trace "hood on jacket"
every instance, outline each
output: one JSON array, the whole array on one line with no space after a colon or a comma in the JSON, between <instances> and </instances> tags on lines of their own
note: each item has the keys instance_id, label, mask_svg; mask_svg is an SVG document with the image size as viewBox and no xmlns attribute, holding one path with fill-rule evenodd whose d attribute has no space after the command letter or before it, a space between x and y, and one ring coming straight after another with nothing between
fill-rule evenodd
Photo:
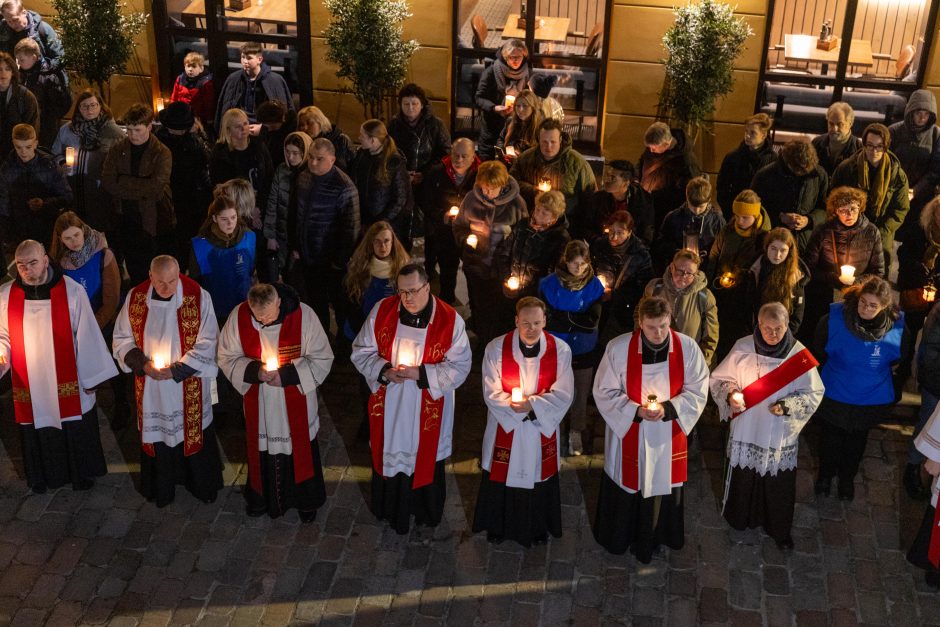
<instances>
[{"instance_id":1,"label":"hood on jacket","mask_svg":"<svg viewBox=\"0 0 940 627\"><path fill-rule=\"evenodd\" d=\"M295 131L290 133L285 137L284 144L285 145L284 152L285 165L287 162L286 146L289 139L295 137L299 138L304 147L303 152L303 158L300 165L296 167L301 167L305 164L314 140L306 133L301 131Z\"/></svg>"},{"instance_id":2,"label":"hood on jacket","mask_svg":"<svg viewBox=\"0 0 940 627\"><path fill-rule=\"evenodd\" d=\"M567 132L561 131L561 145L558 153L552 159L546 159L541 152L540 148L537 144L531 148L531 149L536 151L539 161L545 164L554 163L564 158L567 152L571 150L573 144L571 136Z\"/></svg>"},{"instance_id":3,"label":"hood on jacket","mask_svg":"<svg viewBox=\"0 0 940 627\"><path fill-rule=\"evenodd\" d=\"M674 293L689 293L693 294L701 291L707 288L708 284L708 280L702 269L697 272L690 286L682 290L678 290L673 281L670 269L668 265L663 275L663 284L667 291Z\"/></svg>"},{"instance_id":4,"label":"hood on jacket","mask_svg":"<svg viewBox=\"0 0 940 627\"><path fill-rule=\"evenodd\" d=\"M485 196L479 184L475 183L473 189L473 193L478 202L486 206L503 206L515 200L519 195L519 186L516 180L510 176L508 183L503 187L496 199L491 199Z\"/></svg>"},{"instance_id":5,"label":"hood on jacket","mask_svg":"<svg viewBox=\"0 0 940 627\"><path fill-rule=\"evenodd\" d=\"M905 123L909 131L914 132L918 130L913 126L912 117L914 112L918 110L927 110L930 114L929 120L925 128L928 129L936 123L937 119L937 108L935 96L931 91L924 89L913 91L909 99L905 109Z\"/></svg>"}]
</instances>

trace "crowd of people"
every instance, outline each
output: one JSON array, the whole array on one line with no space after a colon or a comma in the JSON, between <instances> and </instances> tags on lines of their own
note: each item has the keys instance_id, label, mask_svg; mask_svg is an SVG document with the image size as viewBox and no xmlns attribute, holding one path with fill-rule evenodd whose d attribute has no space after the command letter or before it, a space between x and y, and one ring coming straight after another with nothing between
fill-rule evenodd
<instances>
[{"instance_id":1,"label":"crowd of people","mask_svg":"<svg viewBox=\"0 0 940 627\"><path fill-rule=\"evenodd\" d=\"M141 445L141 493L161 507L173 501L176 484L209 503L223 486L213 415L235 412L244 422L247 450L246 512L277 517L292 508L310 522L326 498L318 441L318 394L337 356L348 357L361 376L362 436L369 441L372 463L371 510L399 533L440 522L446 497L445 463L451 452L456 392L480 357L487 419L481 452L483 474L472 527L493 542L543 543L561 534L560 456L602 453L604 469L593 532L604 548L648 563L659 546L682 549L689 441L702 413L729 422L723 515L735 529L761 527L784 550L791 549L799 435L813 415L822 428L816 494L852 501L869 431L898 400L915 360L923 402L903 484L913 498L927 498L925 475L940 472L940 389L934 357L940 352L940 314L934 305L940 248L940 140L934 96L927 90L913 92L902 123L868 125L855 137L853 110L841 101L829 107L826 134L774 146L771 119L761 113L746 119L743 143L724 158L715 185L701 170L684 133L658 121L648 128L639 160L606 162L601 183L564 128L563 113L531 68L524 43L510 40L482 76L476 98L484 120L479 139L452 138L417 84L402 87L394 120L362 123L354 144L318 107L296 108L285 81L265 63L261 45L244 43L240 66L217 91L202 56L188 53L169 105L158 114L136 103L117 121L98 93L87 89L73 101L69 122L56 126L68 89L54 32L17 0L1 1L0 57L0 148L10 153L0 167L0 212L4 246L15 262L14 280L0 287L0 373L9 377L28 485L37 494L67 484L86 490L105 472L94 393L109 381L114 391L113 427L135 418ZM910 556L939 584L935 481L932 502ZM459 272L467 279L469 317L456 313ZM894 261L901 266L895 286L886 277ZM593 424L592 401L604 423ZM411 256L421 239L425 257Z\"/></svg>"}]
</instances>

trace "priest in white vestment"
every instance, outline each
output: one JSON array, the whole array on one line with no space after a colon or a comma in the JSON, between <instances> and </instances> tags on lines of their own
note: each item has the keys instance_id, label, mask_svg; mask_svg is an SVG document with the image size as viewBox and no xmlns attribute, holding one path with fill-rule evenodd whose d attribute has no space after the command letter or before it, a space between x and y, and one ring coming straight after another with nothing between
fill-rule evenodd
<instances>
[{"instance_id":1,"label":"priest in white vestment","mask_svg":"<svg viewBox=\"0 0 940 627\"><path fill-rule=\"evenodd\" d=\"M207 503L213 502L222 486L222 465L217 439L212 424L213 390L218 370L215 359L218 336L218 328L211 296L193 280L181 275L177 259L161 254L152 260L148 279L131 290L117 318L113 336L113 354L122 370L134 374L134 387L141 446L141 494L161 508L173 502L176 484L183 484L194 497Z\"/></svg>"},{"instance_id":2,"label":"priest in white vestment","mask_svg":"<svg viewBox=\"0 0 940 627\"><path fill-rule=\"evenodd\" d=\"M401 269L396 280L398 295L383 299L373 309L353 343L351 361L367 382L372 392L369 403L370 437L373 471L371 505L376 518L387 520L399 535L408 533L412 515L416 523L435 527L441 520L446 494L443 462L451 455L454 414L454 393L470 372L472 356L463 320L453 308L431 294L424 265L408 264Z\"/></svg>"},{"instance_id":3,"label":"priest in white vestment","mask_svg":"<svg viewBox=\"0 0 940 627\"><path fill-rule=\"evenodd\" d=\"M248 294L248 299L233 310L222 330L218 353L219 367L238 392L243 395L246 432L248 480L244 490L247 515L279 517L290 509L297 509L301 522L314 522L318 508L325 502L326 494L317 436L319 428L317 389L326 380L333 362L333 354L326 335L314 310L302 303L294 290L285 284L261 284L253 285Z\"/></svg>"},{"instance_id":4,"label":"priest in white vestment","mask_svg":"<svg viewBox=\"0 0 940 627\"><path fill-rule=\"evenodd\" d=\"M924 468L928 474L932 476L930 503L926 510L919 530L907 554L908 561L925 570L925 582L935 590L940 589L940 517L937 513L938 497L940 493L940 405L937 405L927 422L914 440L915 448L925 456Z\"/></svg>"},{"instance_id":5,"label":"priest in white vestment","mask_svg":"<svg viewBox=\"0 0 940 627\"><path fill-rule=\"evenodd\" d=\"M623 555L629 548L641 563L649 563L655 550L661 545L680 550L684 544L684 511L682 487L688 476L688 437L704 409L708 391L708 369L702 352L693 339L670 329L671 309L669 302L660 297L645 297L637 307L638 331L619 336L609 343L596 374L593 391L597 408L606 422L604 470L594 526L595 539L611 553Z\"/></svg>"},{"instance_id":6,"label":"priest in white vestment","mask_svg":"<svg viewBox=\"0 0 940 627\"><path fill-rule=\"evenodd\" d=\"M0 287L0 378L12 370L13 403L16 422L19 426L27 485L37 494L71 483L74 490L87 490L93 486L95 478L106 474L107 468L100 440L95 389L117 373L83 287L51 266L41 243L26 239L15 249L16 280Z\"/></svg>"},{"instance_id":7,"label":"priest in white vestment","mask_svg":"<svg viewBox=\"0 0 940 627\"><path fill-rule=\"evenodd\" d=\"M559 426L572 402L574 391L574 377L571 365L571 350L565 342L545 332L547 305L537 297L525 297L516 302L515 330L491 341L486 347L482 367L484 400L488 410L482 450L483 475L473 524L473 532L487 531L487 540L497 544L509 538L526 547L547 542L548 533L558 538L562 535L558 447L561 434Z\"/></svg>"},{"instance_id":8,"label":"priest in white vestment","mask_svg":"<svg viewBox=\"0 0 940 627\"><path fill-rule=\"evenodd\" d=\"M727 468L722 513L731 526L739 530L761 526L783 551L793 549L791 531L795 499L799 434L821 403L825 389L816 367L818 363L808 349L793 337L789 329L789 315L782 303L765 303L759 311L757 328L752 335L739 339L719 366L712 372L710 386L722 420L730 421L730 432L727 445Z\"/></svg>"}]
</instances>

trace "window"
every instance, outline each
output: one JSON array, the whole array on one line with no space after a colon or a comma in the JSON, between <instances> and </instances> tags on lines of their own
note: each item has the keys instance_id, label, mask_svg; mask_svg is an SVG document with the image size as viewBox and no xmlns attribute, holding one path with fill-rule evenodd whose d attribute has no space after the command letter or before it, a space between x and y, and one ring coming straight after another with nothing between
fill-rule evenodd
<instances>
[{"instance_id":1,"label":"window","mask_svg":"<svg viewBox=\"0 0 940 627\"><path fill-rule=\"evenodd\" d=\"M826 131L825 110L833 102L841 100L851 105L856 112L854 132L859 133L868 123L879 122L889 124L902 119L908 95L920 87L936 19L937 3L929 0L770 0L769 13L772 17L766 36L765 57L757 107L775 118L775 127L779 129L817 133Z\"/></svg>"},{"instance_id":2,"label":"window","mask_svg":"<svg viewBox=\"0 0 940 627\"><path fill-rule=\"evenodd\" d=\"M542 82L565 111L564 125L578 149L595 151L599 149L603 103L604 74L607 56L607 29L611 0L471 0L454 0L454 86L452 127L456 133L475 136L480 127L481 117L474 98L483 70L492 63L501 45L510 39L524 40L530 52L530 61L534 73L546 77Z\"/></svg>"}]
</instances>

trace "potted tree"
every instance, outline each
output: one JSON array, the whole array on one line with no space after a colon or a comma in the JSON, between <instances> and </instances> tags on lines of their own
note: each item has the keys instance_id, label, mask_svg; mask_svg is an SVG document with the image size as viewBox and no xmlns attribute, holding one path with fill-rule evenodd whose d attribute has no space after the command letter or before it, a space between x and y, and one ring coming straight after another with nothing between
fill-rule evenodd
<instances>
[{"instance_id":1,"label":"potted tree","mask_svg":"<svg viewBox=\"0 0 940 627\"><path fill-rule=\"evenodd\" d=\"M364 116L375 118L385 118L387 103L404 81L410 59L419 46L416 40L404 40L402 34L402 22L411 16L407 0L325 0L326 7L331 16L330 23L324 31L328 50L326 59L338 66L337 76L348 79L353 94L363 107Z\"/></svg>"},{"instance_id":2,"label":"potted tree","mask_svg":"<svg viewBox=\"0 0 940 627\"><path fill-rule=\"evenodd\" d=\"M96 85L104 100L110 103L110 89L106 89L112 76L125 71L127 62L136 47L135 38L144 28L149 18L149 14L127 10L127 4L108 0L51 0L58 14L54 20L65 51L64 62L69 71L78 77Z\"/></svg>"},{"instance_id":3,"label":"potted tree","mask_svg":"<svg viewBox=\"0 0 940 627\"><path fill-rule=\"evenodd\" d=\"M733 65L753 31L745 21L734 16L732 6L713 0L703 0L674 9L675 23L663 36L663 44L668 56L664 62L666 76L659 102L659 116L683 127L694 142L714 111L717 99L731 92L734 84Z\"/></svg>"}]
</instances>

